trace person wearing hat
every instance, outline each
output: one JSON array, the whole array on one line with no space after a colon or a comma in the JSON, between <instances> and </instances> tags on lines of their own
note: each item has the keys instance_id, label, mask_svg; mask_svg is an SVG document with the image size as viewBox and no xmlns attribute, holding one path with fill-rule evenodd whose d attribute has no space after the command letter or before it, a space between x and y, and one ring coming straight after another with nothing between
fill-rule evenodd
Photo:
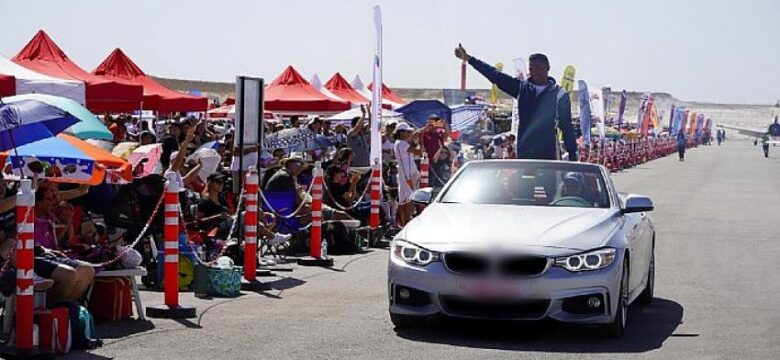
<instances>
[{"instance_id":1,"label":"person wearing hat","mask_svg":"<svg viewBox=\"0 0 780 360\"><path fill-rule=\"evenodd\" d=\"M264 190L276 192L291 191L296 191L298 187L297 184L297 177L306 169L308 165L301 157L291 155L291 156L282 160L281 163L282 167L275 172L269 179L265 186Z\"/></svg>"},{"instance_id":2,"label":"person wearing hat","mask_svg":"<svg viewBox=\"0 0 780 360\"><path fill-rule=\"evenodd\" d=\"M415 156L422 156L422 150L417 147L411 147L412 138L418 134L414 132L411 126L404 122L396 125L395 134L396 140L394 146L394 152L397 163L397 176L399 189L398 192L398 225L402 227L411 220L412 213L414 209L413 205L410 201L413 191L417 188L419 179L419 171L415 162Z\"/></svg>"}]
</instances>

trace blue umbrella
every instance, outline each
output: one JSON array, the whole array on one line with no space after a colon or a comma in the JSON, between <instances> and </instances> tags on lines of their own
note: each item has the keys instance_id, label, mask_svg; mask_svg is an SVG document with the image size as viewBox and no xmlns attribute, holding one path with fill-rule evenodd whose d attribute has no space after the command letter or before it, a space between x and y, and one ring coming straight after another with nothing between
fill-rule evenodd
<instances>
[{"instance_id":1,"label":"blue umbrella","mask_svg":"<svg viewBox=\"0 0 780 360\"><path fill-rule=\"evenodd\" d=\"M5 151L40 140L52 137L80 121L69 113L57 107L35 100L20 100L7 103L0 102L0 151Z\"/></svg>"}]
</instances>

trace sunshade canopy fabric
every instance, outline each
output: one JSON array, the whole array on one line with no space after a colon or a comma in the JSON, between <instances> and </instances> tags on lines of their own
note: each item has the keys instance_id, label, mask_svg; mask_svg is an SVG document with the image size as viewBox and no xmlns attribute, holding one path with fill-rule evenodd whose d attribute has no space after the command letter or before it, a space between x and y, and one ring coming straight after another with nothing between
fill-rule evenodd
<instances>
[{"instance_id":1,"label":"sunshade canopy fabric","mask_svg":"<svg viewBox=\"0 0 780 360\"><path fill-rule=\"evenodd\" d=\"M344 100L349 101L355 104L365 104L369 103L369 100L363 96L354 88L348 82L340 73L336 73L324 85L330 92Z\"/></svg>"},{"instance_id":2,"label":"sunshade canopy fabric","mask_svg":"<svg viewBox=\"0 0 780 360\"><path fill-rule=\"evenodd\" d=\"M421 127L425 125L429 116L432 115L436 115L443 119L447 124L451 123L452 110L443 103L437 100L417 100L395 110L403 115L404 119L410 122L417 127Z\"/></svg>"},{"instance_id":3,"label":"sunshade canopy fabric","mask_svg":"<svg viewBox=\"0 0 780 360\"><path fill-rule=\"evenodd\" d=\"M318 91L307 82L292 66L288 66L265 90L265 110L278 113L305 114L309 113L316 114L323 114L336 113L347 110L351 107L349 102L330 99Z\"/></svg>"},{"instance_id":4,"label":"sunshade canopy fabric","mask_svg":"<svg viewBox=\"0 0 780 360\"><path fill-rule=\"evenodd\" d=\"M143 98L143 87L125 82L106 80L87 72L70 60L64 52L44 31L40 30L32 39L12 60L18 64L35 71L61 79L82 81L86 83L86 107L92 111L101 113L109 111L131 111L139 109Z\"/></svg>"},{"instance_id":5,"label":"sunshade canopy fabric","mask_svg":"<svg viewBox=\"0 0 780 360\"><path fill-rule=\"evenodd\" d=\"M34 93L51 95L64 97L75 101L82 105L85 105L85 85L83 81L61 79L42 74L21 66L0 55L0 74L15 77L15 91L2 96Z\"/></svg>"},{"instance_id":6,"label":"sunshade canopy fabric","mask_svg":"<svg viewBox=\"0 0 780 360\"><path fill-rule=\"evenodd\" d=\"M0 97L8 96L16 94L16 86L15 84L16 80L14 76L0 74Z\"/></svg>"},{"instance_id":7,"label":"sunshade canopy fabric","mask_svg":"<svg viewBox=\"0 0 780 360\"><path fill-rule=\"evenodd\" d=\"M121 49L117 48L96 68L93 70L92 74L108 80L126 81L134 84L143 86L144 95L143 98L143 109L153 110L164 113L192 111L205 111L208 106L208 98L191 96L167 88L146 75Z\"/></svg>"},{"instance_id":8,"label":"sunshade canopy fabric","mask_svg":"<svg viewBox=\"0 0 780 360\"><path fill-rule=\"evenodd\" d=\"M383 99L389 100L391 102L403 105L407 102L392 90L384 84L382 84L382 95ZM373 84L369 83L367 87L368 90L371 91L373 90Z\"/></svg>"}]
</instances>

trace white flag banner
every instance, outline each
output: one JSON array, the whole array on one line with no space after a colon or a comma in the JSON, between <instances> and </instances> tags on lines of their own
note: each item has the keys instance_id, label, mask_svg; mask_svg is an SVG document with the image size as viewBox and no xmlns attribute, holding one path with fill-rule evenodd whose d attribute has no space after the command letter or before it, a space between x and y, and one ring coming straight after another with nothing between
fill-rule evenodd
<instances>
[{"instance_id":1,"label":"white flag banner","mask_svg":"<svg viewBox=\"0 0 780 360\"><path fill-rule=\"evenodd\" d=\"M376 50L373 62L373 77L372 100L371 136L371 140L370 157L372 164L376 161L381 163L382 159L381 139L380 130L382 114L382 90L383 86L382 71L382 23L380 6L376 5L374 8L374 21L376 32Z\"/></svg>"},{"instance_id":2,"label":"white flag banner","mask_svg":"<svg viewBox=\"0 0 780 360\"><path fill-rule=\"evenodd\" d=\"M605 141L605 108L603 87L592 85L589 88L590 103L592 120L592 124L596 125L601 142Z\"/></svg>"},{"instance_id":3,"label":"white flag banner","mask_svg":"<svg viewBox=\"0 0 780 360\"><path fill-rule=\"evenodd\" d=\"M518 102L516 97L513 101L511 119L511 123L510 134L517 136L519 129L519 125ZM513 59L514 67L515 67L516 77L521 80L525 80L526 63L522 57Z\"/></svg>"}]
</instances>

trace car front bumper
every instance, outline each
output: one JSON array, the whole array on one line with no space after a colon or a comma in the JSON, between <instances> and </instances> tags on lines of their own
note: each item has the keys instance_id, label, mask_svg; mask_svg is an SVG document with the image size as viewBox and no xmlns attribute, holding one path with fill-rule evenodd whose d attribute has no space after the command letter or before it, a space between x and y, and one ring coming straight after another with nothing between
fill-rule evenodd
<instances>
[{"instance_id":1,"label":"car front bumper","mask_svg":"<svg viewBox=\"0 0 780 360\"><path fill-rule=\"evenodd\" d=\"M456 317L486 319L525 320L538 320L549 318L568 323L603 324L611 322L616 309L620 283L622 256L618 256L609 267L599 270L574 273L558 267L550 267L540 276L507 279L477 278L456 274L448 271L442 262L434 262L424 267L410 265L390 255L388 270L388 291L391 313L422 316L441 314ZM492 288L503 288L499 301L473 290L481 287L470 286L483 282L493 283ZM587 304L587 299L594 296L601 299L603 305L595 309L584 306L575 307L571 304ZM396 291L405 288L416 296L415 301L402 300Z\"/></svg>"}]
</instances>

